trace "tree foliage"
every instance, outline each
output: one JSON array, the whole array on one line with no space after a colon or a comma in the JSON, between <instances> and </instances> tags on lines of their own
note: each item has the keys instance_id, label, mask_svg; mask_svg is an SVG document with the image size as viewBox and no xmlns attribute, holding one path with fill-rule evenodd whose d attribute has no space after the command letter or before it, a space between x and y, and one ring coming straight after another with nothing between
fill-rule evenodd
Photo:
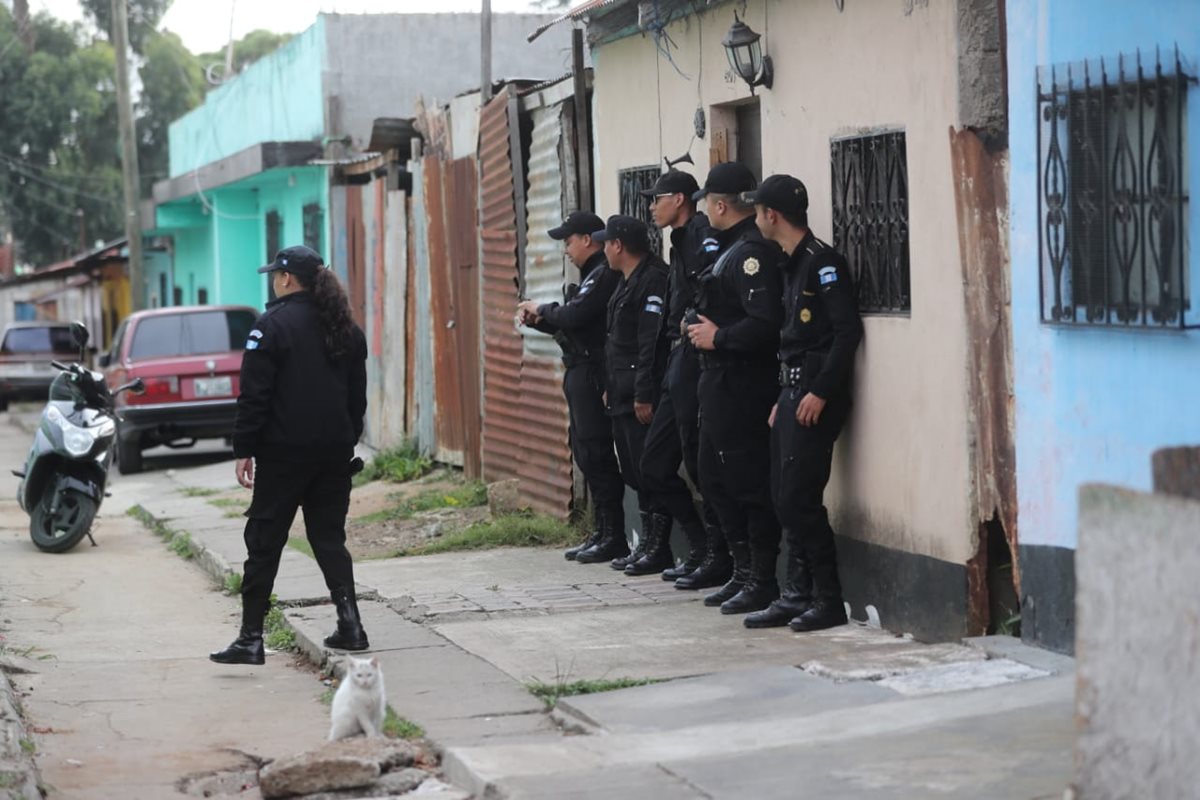
<instances>
[{"instance_id":1,"label":"tree foliage","mask_svg":"<svg viewBox=\"0 0 1200 800\"><path fill-rule=\"evenodd\" d=\"M5 109L0 127L0 210L17 243L19 262L38 265L56 261L99 238L110 238L121 233L121 185L114 80L115 63L111 47L105 41L84 42L82 31L41 13L31 20L36 48L31 54L15 41L18 31L10 13L0 6L0 108Z\"/></svg>"},{"instance_id":2,"label":"tree foliage","mask_svg":"<svg viewBox=\"0 0 1200 800\"><path fill-rule=\"evenodd\" d=\"M127 18L130 47L137 53L143 53L146 43L150 40L163 16L174 0L128 0L127 9ZM111 0L80 0L81 5L86 13L111 42L112 5Z\"/></svg>"},{"instance_id":3,"label":"tree foliage","mask_svg":"<svg viewBox=\"0 0 1200 800\"><path fill-rule=\"evenodd\" d=\"M142 90L138 103L138 117L139 161L143 195L147 195L153 183L167 177L169 164L168 129L171 123L199 105L203 100L207 86L203 73L201 61L188 50L176 34L165 32L156 33L147 40L140 74Z\"/></svg>"},{"instance_id":4,"label":"tree foliage","mask_svg":"<svg viewBox=\"0 0 1200 800\"><path fill-rule=\"evenodd\" d=\"M258 28L235 41L233 47L233 72L236 73L285 44L293 38L293 34L280 34ZM214 64L224 64L226 56L224 49L216 52L202 54L197 57L205 67Z\"/></svg>"}]
</instances>

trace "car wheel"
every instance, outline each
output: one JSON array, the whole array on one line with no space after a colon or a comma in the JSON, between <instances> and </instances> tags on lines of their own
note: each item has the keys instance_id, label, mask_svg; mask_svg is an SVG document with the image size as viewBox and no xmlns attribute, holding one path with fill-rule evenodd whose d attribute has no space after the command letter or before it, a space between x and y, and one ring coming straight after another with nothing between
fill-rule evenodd
<instances>
[{"instance_id":1,"label":"car wheel","mask_svg":"<svg viewBox=\"0 0 1200 800\"><path fill-rule=\"evenodd\" d=\"M92 498L78 491L66 490L59 499L58 507L54 515L48 511L53 492L49 490L32 511L31 516L30 531L33 542L42 551L52 553L63 553L73 548L90 531L97 509L97 504Z\"/></svg>"},{"instance_id":2,"label":"car wheel","mask_svg":"<svg viewBox=\"0 0 1200 800\"><path fill-rule=\"evenodd\" d=\"M143 456L139 445L136 441L130 442L117 436L116 447L116 462L118 470L123 476L133 474L143 471Z\"/></svg>"}]
</instances>

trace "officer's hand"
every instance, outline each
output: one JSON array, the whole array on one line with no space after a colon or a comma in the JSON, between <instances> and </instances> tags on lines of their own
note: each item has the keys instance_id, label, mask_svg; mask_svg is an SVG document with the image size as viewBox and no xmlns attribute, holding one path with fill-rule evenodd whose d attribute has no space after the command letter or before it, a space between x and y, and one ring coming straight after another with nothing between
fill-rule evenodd
<instances>
[{"instance_id":1,"label":"officer's hand","mask_svg":"<svg viewBox=\"0 0 1200 800\"><path fill-rule=\"evenodd\" d=\"M652 421L653 415L653 406L649 403L634 402L634 408L635 415L639 423L647 426Z\"/></svg>"},{"instance_id":2,"label":"officer's hand","mask_svg":"<svg viewBox=\"0 0 1200 800\"><path fill-rule=\"evenodd\" d=\"M519 313L523 321L524 320L536 317L538 305L535 301L526 300L521 302L517 307Z\"/></svg>"},{"instance_id":3,"label":"officer's hand","mask_svg":"<svg viewBox=\"0 0 1200 800\"><path fill-rule=\"evenodd\" d=\"M802 399L796 410L796 418L799 424L808 427L816 425L823 410L826 404L825 400L811 393L807 393Z\"/></svg>"},{"instance_id":4,"label":"officer's hand","mask_svg":"<svg viewBox=\"0 0 1200 800\"><path fill-rule=\"evenodd\" d=\"M769 427L773 427L775 423L778 406L777 403L773 405L769 415L768 423Z\"/></svg>"},{"instance_id":5,"label":"officer's hand","mask_svg":"<svg viewBox=\"0 0 1200 800\"><path fill-rule=\"evenodd\" d=\"M690 340L697 349L709 351L715 350L715 336L719 328L709 319L702 315L698 315L701 322L688 326L687 331Z\"/></svg>"},{"instance_id":6,"label":"officer's hand","mask_svg":"<svg viewBox=\"0 0 1200 800\"><path fill-rule=\"evenodd\" d=\"M235 473L238 483L243 487L249 489L253 489L254 485L254 462L252 458L245 458L236 460L235 467Z\"/></svg>"}]
</instances>

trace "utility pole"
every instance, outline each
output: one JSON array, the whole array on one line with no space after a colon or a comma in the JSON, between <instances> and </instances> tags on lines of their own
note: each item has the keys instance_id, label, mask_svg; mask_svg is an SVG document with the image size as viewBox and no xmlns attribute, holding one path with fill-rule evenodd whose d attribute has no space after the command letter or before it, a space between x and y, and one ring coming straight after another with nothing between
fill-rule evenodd
<instances>
[{"instance_id":1,"label":"utility pole","mask_svg":"<svg viewBox=\"0 0 1200 800\"><path fill-rule=\"evenodd\" d=\"M128 269L132 307L135 312L145 306L145 287L143 277L142 245L141 234L139 176L135 132L129 84L128 28L126 0L112 0L112 42L115 53L117 86L118 120L122 150L125 226L129 254Z\"/></svg>"},{"instance_id":2,"label":"utility pole","mask_svg":"<svg viewBox=\"0 0 1200 800\"><path fill-rule=\"evenodd\" d=\"M481 105L485 105L492 99L492 23L491 4L490 0L482 0L481 25Z\"/></svg>"}]
</instances>

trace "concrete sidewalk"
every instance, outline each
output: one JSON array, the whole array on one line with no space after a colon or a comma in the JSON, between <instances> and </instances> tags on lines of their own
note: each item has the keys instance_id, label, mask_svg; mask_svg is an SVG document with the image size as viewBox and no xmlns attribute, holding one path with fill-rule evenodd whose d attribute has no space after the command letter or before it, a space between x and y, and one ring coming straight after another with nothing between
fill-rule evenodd
<instances>
[{"instance_id":1,"label":"concrete sidewalk","mask_svg":"<svg viewBox=\"0 0 1200 800\"><path fill-rule=\"evenodd\" d=\"M932 646L857 624L815 634L750 630L655 576L630 578L603 565L577 565L553 551L523 549L460 553L365 562L356 565L365 625L387 675L390 704L423 727L443 752L446 775L481 798L797 798L1060 797L1071 777L1073 661L1002 637ZM137 502L158 520L191 534L205 568L217 576L242 568L241 520L186 492L187 488L232 489L232 464L225 463L120 479L122 502ZM319 571L309 557L288 549L276 589L302 650L320 664L334 657L319 644L336 619ZM550 684L617 678L667 680L649 686L561 699L552 713L525 688L532 680Z\"/></svg>"}]
</instances>

